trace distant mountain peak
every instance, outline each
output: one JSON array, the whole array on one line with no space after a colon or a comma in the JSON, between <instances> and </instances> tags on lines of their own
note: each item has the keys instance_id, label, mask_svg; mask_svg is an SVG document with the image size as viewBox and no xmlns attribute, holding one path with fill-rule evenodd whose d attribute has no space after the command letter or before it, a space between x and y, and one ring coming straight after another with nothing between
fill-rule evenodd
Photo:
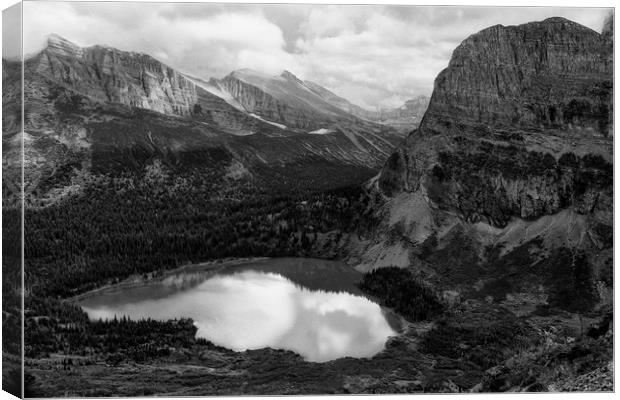
<instances>
[{"instance_id":1,"label":"distant mountain peak","mask_svg":"<svg viewBox=\"0 0 620 400\"><path fill-rule=\"evenodd\" d=\"M270 79L274 76L259 71L248 68L241 68L233 71L228 75L230 76L238 78L251 77L256 77L266 79Z\"/></svg>"}]
</instances>

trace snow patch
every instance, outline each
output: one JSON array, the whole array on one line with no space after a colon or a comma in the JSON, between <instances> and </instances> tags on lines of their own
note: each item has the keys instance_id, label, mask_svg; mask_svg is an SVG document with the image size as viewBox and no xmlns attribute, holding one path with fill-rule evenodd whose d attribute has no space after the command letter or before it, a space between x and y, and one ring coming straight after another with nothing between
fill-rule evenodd
<instances>
[{"instance_id":1,"label":"snow patch","mask_svg":"<svg viewBox=\"0 0 620 400\"><path fill-rule=\"evenodd\" d=\"M288 127L285 125L281 124L271 121L265 119L253 113L249 113L249 117L250 116L257 119L272 125L277 127L281 129L285 129Z\"/></svg>"},{"instance_id":2,"label":"snow patch","mask_svg":"<svg viewBox=\"0 0 620 400\"><path fill-rule=\"evenodd\" d=\"M322 135L326 134L333 133L336 131L332 129L320 128L322 129L315 130L308 133L311 134L317 134Z\"/></svg>"}]
</instances>

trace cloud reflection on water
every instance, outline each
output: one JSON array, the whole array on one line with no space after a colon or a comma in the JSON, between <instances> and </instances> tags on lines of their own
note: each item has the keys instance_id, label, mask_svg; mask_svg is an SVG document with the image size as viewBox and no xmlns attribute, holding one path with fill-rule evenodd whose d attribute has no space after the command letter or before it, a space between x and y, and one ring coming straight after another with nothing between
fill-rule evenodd
<instances>
[{"instance_id":1,"label":"cloud reflection on water","mask_svg":"<svg viewBox=\"0 0 620 400\"><path fill-rule=\"evenodd\" d=\"M321 362L346 356L359 357L369 357L383 349L387 337L394 334L379 306L366 298L343 292L330 292L311 290L298 286L279 274L253 271L245 271L229 275L216 275L197 285L186 287L166 297L146 297L143 290L140 299L128 292L127 302L119 301L124 293L117 293L113 302L106 301L106 296L91 298L82 306L92 319L120 317L125 315L133 319L150 318L162 320L184 317L192 317L198 330L197 335L225 347L238 351L268 347L292 350L302 355L306 360Z\"/></svg>"}]
</instances>

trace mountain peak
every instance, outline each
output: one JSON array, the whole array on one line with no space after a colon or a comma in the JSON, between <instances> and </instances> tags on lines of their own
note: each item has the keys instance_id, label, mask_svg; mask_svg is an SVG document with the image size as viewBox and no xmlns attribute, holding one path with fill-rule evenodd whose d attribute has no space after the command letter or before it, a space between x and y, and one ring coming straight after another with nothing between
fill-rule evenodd
<instances>
[{"instance_id":1,"label":"mountain peak","mask_svg":"<svg viewBox=\"0 0 620 400\"><path fill-rule=\"evenodd\" d=\"M287 70L285 70L281 73L280 77L284 78L284 79L302 84L303 84L303 81L302 81L296 76L294 74Z\"/></svg>"},{"instance_id":2,"label":"mountain peak","mask_svg":"<svg viewBox=\"0 0 620 400\"><path fill-rule=\"evenodd\" d=\"M574 24L574 22L563 17L555 16L556 17L551 17L547 18L542 21L544 23L567 23Z\"/></svg>"},{"instance_id":3,"label":"mountain peak","mask_svg":"<svg viewBox=\"0 0 620 400\"><path fill-rule=\"evenodd\" d=\"M46 49L63 55L74 56L82 56L82 48L74 43L66 39L55 33L51 33L47 38L47 45Z\"/></svg>"},{"instance_id":4,"label":"mountain peak","mask_svg":"<svg viewBox=\"0 0 620 400\"><path fill-rule=\"evenodd\" d=\"M542 26L550 30L567 30L577 32L589 32L594 33L595 31L588 27L576 22L563 17L551 17L539 22L534 22L527 24L521 25L525 27L529 25L537 25Z\"/></svg>"}]
</instances>

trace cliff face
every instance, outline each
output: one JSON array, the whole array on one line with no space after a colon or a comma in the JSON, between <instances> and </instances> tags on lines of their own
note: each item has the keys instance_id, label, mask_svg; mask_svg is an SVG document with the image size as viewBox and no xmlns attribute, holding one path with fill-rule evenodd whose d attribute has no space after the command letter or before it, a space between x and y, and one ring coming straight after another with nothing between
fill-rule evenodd
<instances>
[{"instance_id":1,"label":"cliff face","mask_svg":"<svg viewBox=\"0 0 620 400\"><path fill-rule=\"evenodd\" d=\"M436 79L432 101L421 130L431 133L455 129L459 132L468 127L475 128L479 125L510 129L536 129L593 130L604 135L609 133L609 105L611 94L612 48L603 36L589 29L562 18L552 18L545 21L510 27L494 26L468 38L455 50L448 67Z\"/></svg>"},{"instance_id":2,"label":"cliff face","mask_svg":"<svg viewBox=\"0 0 620 400\"><path fill-rule=\"evenodd\" d=\"M255 113L269 120L295 128L307 130L318 130L340 121L354 121L355 118L330 104L308 88L303 82L287 70L279 76L270 76L250 70L240 70L230 74L219 82L247 111Z\"/></svg>"},{"instance_id":3,"label":"cliff face","mask_svg":"<svg viewBox=\"0 0 620 400\"><path fill-rule=\"evenodd\" d=\"M517 26L494 26L468 38L455 50L447 68L438 75L429 107L420 125L390 157L375 183L385 200L380 233L352 261L367 269L388 265L414 268L452 288L478 296L487 289L496 291L494 295L542 290L552 299L558 280L547 276L551 268L569 277L572 266L554 264L558 254L583 251L587 254L588 284L610 285L611 257L613 250L613 182L612 93L613 73L611 41L598 33L565 19L553 19Z\"/></svg>"},{"instance_id":4,"label":"cliff face","mask_svg":"<svg viewBox=\"0 0 620 400\"><path fill-rule=\"evenodd\" d=\"M98 100L123 104L168 114L189 115L197 99L196 86L176 71L147 55L98 46L82 48L56 35L50 35L47 47L30 62L29 66L39 73L48 74L54 79L64 83L73 89Z\"/></svg>"},{"instance_id":5,"label":"cliff face","mask_svg":"<svg viewBox=\"0 0 620 400\"><path fill-rule=\"evenodd\" d=\"M406 145L392 155L382 173L379 184L385 193L393 195L403 191L424 191L436 207L458 212L469 221L483 220L501 228L513 217L532 219L572 206L584 214L599 208L610 211L612 172L611 106L612 88L612 46L602 35L565 19L554 18L541 22L509 27L494 26L468 38L455 50L448 67L437 76L431 102L420 126L407 140Z\"/></svg>"}]
</instances>

